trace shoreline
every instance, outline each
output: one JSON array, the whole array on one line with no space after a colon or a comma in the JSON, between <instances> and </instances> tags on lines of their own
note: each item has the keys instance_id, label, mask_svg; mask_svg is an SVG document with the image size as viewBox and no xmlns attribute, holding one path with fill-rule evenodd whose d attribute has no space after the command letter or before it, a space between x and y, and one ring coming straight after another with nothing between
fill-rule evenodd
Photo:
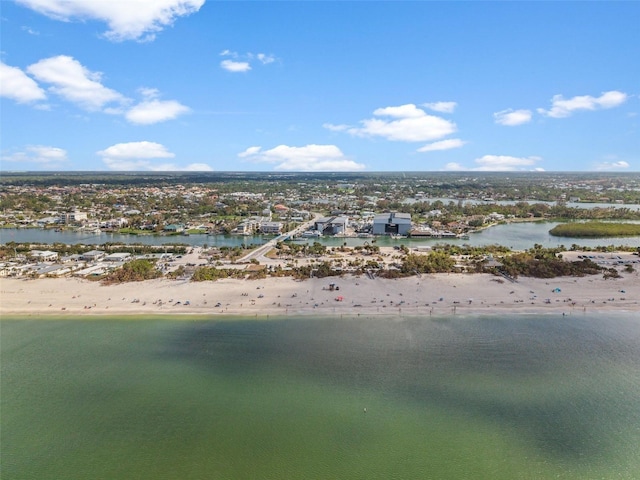
<instances>
[{"instance_id":1,"label":"shoreline","mask_svg":"<svg viewBox=\"0 0 640 480\"><path fill-rule=\"evenodd\" d=\"M353 276L317 278L300 281L286 276L256 280L225 279L212 282L196 282L161 279L105 286L98 283L76 278L40 279L35 280L0 278L0 317L24 318L43 317L52 318L120 316L127 317L162 317L167 315L209 318L241 317L260 318L295 316L344 316L355 317L366 315L397 317L493 314L546 314L569 315L604 312L640 312L640 280L638 271L618 279L605 280L600 276L542 279L522 277L513 283L489 274L434 274L398 279L374 279ZM331 290L330 283L335 283L337 289Z\"/></svg>"}]
</instances>

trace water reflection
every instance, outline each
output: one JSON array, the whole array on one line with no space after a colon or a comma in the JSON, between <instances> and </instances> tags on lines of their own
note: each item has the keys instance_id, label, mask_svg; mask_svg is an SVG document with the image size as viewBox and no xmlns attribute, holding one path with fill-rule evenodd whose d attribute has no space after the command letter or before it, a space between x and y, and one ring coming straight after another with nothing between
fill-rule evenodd
<instances>
[{"instance_id":1,"label":"water reflection","mask_svg":"<svg viewBox=\"0 0 640 480\"><path fill-rule=\"evenodd\" d=\"M369 390L416 404L421 408L443 408L455 416L479 417L514 429L533 443L547 456L563 457L565 461L600 461L620 446L617 434L631 423L640 427L640 407L634 399L640 394L640 326L630 319L620 318L605 320L586 317L564 322L555 317L485 318L433 321L414 319L396 321L376 318L353 320L288 320L268 322L218 322L189 326L172 339L171 354L209 371L233 376L274 372L314 379L324 384Z\"/></svg>"},{"instance_id":2,"label":"water reflection","mask_svg":"<svg viewBox=\"0 0 640 480\"><path fill-rule=\"evenodd\" d=\"M324 245L332 247L346 245L350 247L373 243L380 246L396 246L402 244L411 247L441 244L449 244L479 246L498 244L518 250L526 250L537 244L547 247L557 247L563 245L568 248L573 244L590 247L605 246L621 246L640 247L640 237L628 237L588 239L550 236L549 231L561 222L523 222L497 225L470 235L468 239L454 238L417 239L413 238L395 239L388 237L366 238L357 238L325 237L307 240L310 244L317 241ZM90 235L76 232L35 229L1 229L0 234L0 243L17 242L25 242L78 244L79 243L97 245L109 242L130 244L159 245L178 243L194 246L247 246L263 244L274 237L257 235L252 236L226 235L157 236L153 235L144 236L112 234Z\"/></svg>"}]
</instances>

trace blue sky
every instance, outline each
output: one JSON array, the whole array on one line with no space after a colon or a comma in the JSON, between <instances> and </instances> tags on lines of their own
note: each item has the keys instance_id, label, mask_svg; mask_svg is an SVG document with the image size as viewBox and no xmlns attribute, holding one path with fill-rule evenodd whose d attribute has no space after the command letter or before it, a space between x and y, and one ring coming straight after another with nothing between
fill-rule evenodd
<instances>
[{"instance_id":1,"label":"blue sky","mask_svg":"<svg viewBox=\"0 0 640 480\"><path fill-rule=\"evenodd\" d=\"M427 171L466 170L491 171L640 171L640 2L523 2L319 1L108 0L2 0L1 7L0 85L2 170Z\"/></svg>"}]
</instances>

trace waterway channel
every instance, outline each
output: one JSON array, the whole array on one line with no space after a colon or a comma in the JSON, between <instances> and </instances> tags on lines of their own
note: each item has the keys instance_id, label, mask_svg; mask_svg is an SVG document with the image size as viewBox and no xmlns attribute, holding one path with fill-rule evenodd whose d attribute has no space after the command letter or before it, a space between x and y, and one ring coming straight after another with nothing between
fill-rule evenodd
<instances>
[{"instance_id":1,"label":"waterway channel","mask_svg":"<svg viewBox=\"0 0 640 480\"><path fill-rule=\"evenodd\" d=\"M546 247L570 246L574 244L591 247L602 246L621 246L640 247L640 237L628 237L587 239L563 237L556 237L549 234L549 230L561 222L543 222L510 223L497 225L472 234L467 238L411 238L393 239L389 237L366 238L346 237L323 237L304 240L311 243L315 241L328 246L340 246L344 244L351 247L374 242L380 246L390 246L403 244L409 247L428 246L445 243L462 245L481 246L499 244L518 250L531 249L536 243ZM235 235L191 235L187 236L135 235L108 233L99 234L78 232L37 229L1 229L0 234L0 245L12 242L22 243L27 242L49 244L55 243L101 245L107 243L141 244L146 245L184 244L194 246L239 246L262 245L274 236L253 235L249 236Z\"/></svg>"}]
</instances>

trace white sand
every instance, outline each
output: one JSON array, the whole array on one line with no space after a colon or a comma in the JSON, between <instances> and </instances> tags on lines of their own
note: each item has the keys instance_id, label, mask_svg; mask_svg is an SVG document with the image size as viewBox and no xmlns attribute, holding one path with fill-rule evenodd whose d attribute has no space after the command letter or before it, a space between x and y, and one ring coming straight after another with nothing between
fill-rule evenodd
<instances>
[{"instance_id":1,"label":"white sand","mask_svg":"<svg viewBox=\"0 0 640 480\"><path fill-rule=\"evenodd\" d=\"M348 276L296 281L288 277L257 280L241 280L227 279L214 282L189 282L164 279L107 286L94 282L72 278L24 280L0 278L0 316L32 316L181 314L220 315L239 315L247 317L265 317L269 315L360 315L364 314L405 315L442 315L476 313L549 313L570 315L598 311L619 311L640 312L640 278L636 271L618 279L604 280L601 275L578 278L539 279L521 278L515 283L486 274L441 274L390 280ZM340 291L329 291L330 282L335 282Z\"/></svg>"}]
</instances>

